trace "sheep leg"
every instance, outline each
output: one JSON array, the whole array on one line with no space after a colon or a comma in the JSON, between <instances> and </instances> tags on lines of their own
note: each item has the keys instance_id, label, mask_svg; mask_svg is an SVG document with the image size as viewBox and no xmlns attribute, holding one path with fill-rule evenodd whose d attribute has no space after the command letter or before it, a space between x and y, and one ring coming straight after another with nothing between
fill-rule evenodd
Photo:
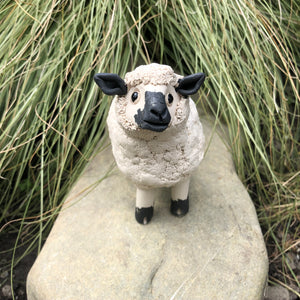
<instances>
[{"instance_id":1,"label":"sheep leg","mask_svg":"<svg viewBox=\"0 0 300 300\"><path fill-rule=\"evenodd\" d=\"M145 189L137 188L136 195L136 202L135 217L138 223L142 224L146 225L145 224L149 223L153 215L153 208L155 195L153 190L149 189Z\"/></svg>"},{"instance_id":2,"label":"sheep leg","mask_svg":"<svg viewBox=\"0 0 300 300\"><path fill-rule=\"evenodd\" d=\"M183 216L188 212L189 208L189 200L188 196L189 190L189 186L190 178L187 178L177 184L171 188L171 205L170 209L172 214L179 217Z\"/></svg>"}]
</instances>

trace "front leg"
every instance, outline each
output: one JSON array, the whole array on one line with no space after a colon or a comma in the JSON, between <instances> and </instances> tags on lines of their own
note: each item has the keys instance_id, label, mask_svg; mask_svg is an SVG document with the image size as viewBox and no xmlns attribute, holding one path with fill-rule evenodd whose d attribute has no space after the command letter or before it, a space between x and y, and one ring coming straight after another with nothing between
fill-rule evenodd
<instances>
[{"instance_id":1,"label":"front leg","mask_svg":"<svg viewBox=\"0 0 300 300\"><path fill-rule=\"evenodd\" d=\"M188 196L189 190L189 185L190 179L188 176L188 178L181 181L177 184L171 188L171 205L170 209L172 214L179 217L183 216L188 212L189 208L189 200Z\"/></svg>"},{"instance_id":2,"label":"front leg","mask_svg":"<svg viewBox=\"0 0 300 300\"><path fill-rule=\"evenodd\" d=\"M142 224L146 225L145 224L149 223L153 215L153 209L155 194L153 190L151 189L145 189L137 188L136 195L136 202L135 217L138 223Z\"/></svg>"}]
</instances>

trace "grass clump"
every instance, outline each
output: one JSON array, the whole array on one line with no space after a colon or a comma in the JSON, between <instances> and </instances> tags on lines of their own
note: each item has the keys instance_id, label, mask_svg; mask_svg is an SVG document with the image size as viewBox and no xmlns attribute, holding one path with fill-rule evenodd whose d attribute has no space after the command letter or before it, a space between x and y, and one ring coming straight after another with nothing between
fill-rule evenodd
<instances>
[{"instance_id":1,"label":"grass clump","mask_svg":"<svg viewBox=\"0 0 300 300\"><path fill-rule=\"evenodd\" d=\"M254 201L265 236L271 263L281 261L280 276L270 277L271 282L297 286L299 281L287 258L290 251L296 251L300 243L300 220L299 216L300 198L300 144L299 51L300 47L299 4L294 0L274 1L198 1L194 0L150 1L44 1L34 0L27 2L2 0L0 4L0 133L0 235L8 232L17 233L16 248L21 240L31 248L37 245L41 248L42 240L47 234L65 196L72 183L76 180L105 133L105 120L109 105L108 99L99 97L91 76L97 71L119 73L122 77L128 68L132 70L140 56L146 62L154 61L169 64L183 74L203 71L208 75L202 97L201 109L216 116L216 120L227 125L229 137L228 146L231 150L238 174L250 193ZM14 257L12 267L22 258Z\"/></svg>"}]
</instances>

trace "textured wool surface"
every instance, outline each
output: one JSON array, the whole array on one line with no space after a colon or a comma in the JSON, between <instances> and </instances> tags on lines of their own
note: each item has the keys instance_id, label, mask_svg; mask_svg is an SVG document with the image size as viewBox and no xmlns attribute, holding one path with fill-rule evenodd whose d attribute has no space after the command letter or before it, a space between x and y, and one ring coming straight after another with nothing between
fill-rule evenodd
<instances>
[{"instance_id":1,"label":"textured wool surface","mask_svg":"<svg viewBox=\"0 0 300 300\"><path fill-rule=\"evenodd\" d=\"M170 67L155 64L139 67L134 71L126 74L127 82L136 83L135 87L144 94L145 90L150 89L159 90L166 94L171 92L174 96L174 102L173 107L169 109L171 116L171 121L168 128L162 132L157 132L138 128L134 121L134 115L139 107L141 108L144 104L144 99L140 99L140 104L134 106L130 100L130 91L124 97L116 96L113 100L107 121L114 156L117 164L120 170L141 188L169 187L188 177L198 166L203 157L204 145L204 135L195 104L191 98L186 98L177 94L174 87L180 76L176 75Z\"/></svg>"},{"instance_id":2,"label":"textured wool surface","mask_svg":"<svg viewBox=\"0 0 300 300\"><path fill-rule=\"evenodd\" d=\"M129 88L135 86L142 84L146 85L150 84L157 85L165 85L178 86L178 79L182 78L182 76L175 74L173 70L170 66L158 64L157 63L153 63L148 65L142 65L136 68L134 71L126 73L125 78L125 82Z\"/></svg>"}]
</instances>

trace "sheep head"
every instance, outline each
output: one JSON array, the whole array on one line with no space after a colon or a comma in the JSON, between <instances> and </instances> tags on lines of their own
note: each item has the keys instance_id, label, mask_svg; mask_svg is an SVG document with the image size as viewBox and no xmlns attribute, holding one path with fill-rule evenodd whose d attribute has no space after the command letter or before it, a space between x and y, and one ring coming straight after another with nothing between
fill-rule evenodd
<instances>
[{"instance_id":1,"label":"sheep head","mask_svg":"<svg viewBox=\"0 0 300 300\"><path fill-rule=\"evenodd\" d=\"M124 129L133 132L150 131L155 133L164 131L170 127L176 127L180 124L182 124L187 120L189 113L189 105L188 96L196 93L204 81L205 77L204 73L198 73L183 77L174 73L173 69L169 66L157 64L146 65L140 66L133 71L126 74L124 81L118 74L100 73L95 75L94 80L105 94L112 95L116 95L116 114L118 121Z\"/></svg>"}]
</instances>

